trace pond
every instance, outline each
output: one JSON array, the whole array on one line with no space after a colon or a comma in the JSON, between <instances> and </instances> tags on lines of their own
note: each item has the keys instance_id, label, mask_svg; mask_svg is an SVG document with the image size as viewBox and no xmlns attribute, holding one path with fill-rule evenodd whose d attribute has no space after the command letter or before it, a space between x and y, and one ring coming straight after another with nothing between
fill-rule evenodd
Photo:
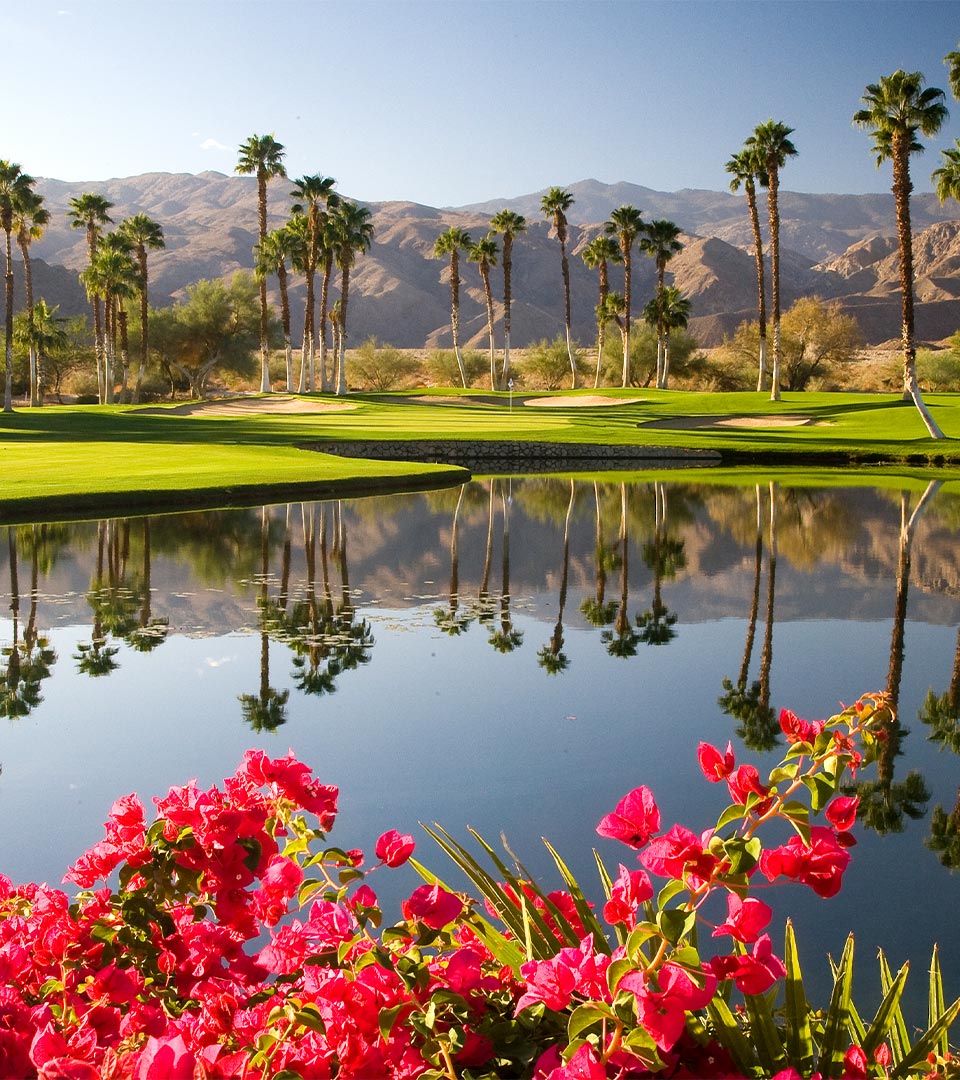
<instances>
[{"instance_id":1,"label":"pond","mask_svg":"<svg viewBox=\"0 0 960 1080\"><path fill-rule=\"evenodd\" d=\"M641 783L653 788L665 817L699 831L717 819L724 795L701 779L695 749L705 739L768 772L783 750L777 719L781 706L811 719L831 714L864 691L888 690L901 717L881 766L858 776L862 826L841 894L826 902L798 886L775 889L777 917L794 916L805 974L815 989L827 983L826 951L838 955L848 930L857 929L857 986L873 986L878 945L895 965L912 960L914 997L922 1000L932 944L938 941L949 994L960 995L960 934L950 914L960 897L958 800L960 735L960 497L947 487L889 477L788 475L758 484L696 471L665 480L493 478L434 493L128 519L10 526L0 538L0 577L10 598L0 628L0 871L13 879L58 882L76 855L99 838L105 814L118 795L137 790L145 802L192 777L218 783L253 745L279 757L291 747L321 779L342 789L334 842L368 850L386 828L421 834L417 822L438 822L463 839L469 825L494 842L503 834L528 867L556 888L540 837L550 838L594 897L600 894L591 848L598 845L608 864L634 863L630 851L595 836L595 825L625 793ZM418 884L405 867L370 880L388 906ZM418 855L443 876L445 856L423 835Z\"/></svg>"}]
</instances>

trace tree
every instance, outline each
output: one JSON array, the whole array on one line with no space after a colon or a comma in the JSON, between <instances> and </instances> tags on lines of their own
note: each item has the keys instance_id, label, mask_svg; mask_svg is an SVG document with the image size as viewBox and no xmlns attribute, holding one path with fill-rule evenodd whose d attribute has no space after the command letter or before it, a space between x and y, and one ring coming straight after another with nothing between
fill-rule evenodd
<instances>
[{"instance_id":1,"label":"tree","mask_svg":"<svg viewBox=\"0 0 960 1080\"><path fill-rule=\"evenodd\" d=\"M948 197L960 201L960 139L957 139L953 148L944 149L941 153L943 164L931 175L941 206Z\"/></svg>"},{"instance_id":2,"label":"tree","mask_svg":"<svg viewBox=\"0 0 960 1080\"><path fill-rule=\"evenodd\" d=\"M33 178L22 172L19 164L0 159L0 223L5 235L5 377L4 412L12 412L13 340L14 312L14 278L12 260L12 235L15 215L21 210L32 194Z\"/></svg>"},{"instance_id":3,"label":"tree","mask_svg":"<svg viewBox=\"0 0 960 1080\"><path fill-rule=\"evenodd\" d=\"M92 264L80 275L89 292L102 297L104 302L104 375L106 382L105 400L109 403L113 401L114 369L117 340L119 335L121 367L121 400L125 399L129 369L127 314L123 301L133 297L138 290L140 281L138 271L131 255L132 245L126 236L118 232L105 236L98 246Z\"/></svg>"},{"instance_id":4,"label":"tree","mask_svg":"<svg viewBox=\"0 0 960 1080\"><path fill-rule=\"evenodd\" d=\"M948 68L948 77L951 91L955 99L960 100L960 48L956 51L952 51L945 56L944 61Z\"/></svg>"},{"instance_id":5,"label":"tree","mask_svg":"<svg viewBox=\"0 0 960 1080\"><path fill-rule=\"evenodd\" d=\"M43 206L43 197L31 189L26 191L15 209L13 222L17 232L17 241L21 252L24 269L24 281L28 322L32 323L34 308L31 259L29 253L30 242L42 236L44 226L48 223L50 214ZM42 380L42 372L38 366L38 356L34 342L31 340L29 346L29 362L30 404L32 408L43 405Z\"/></svg>"},{"instance_id":6,"label":"tree","mask_svg":"<svg viewBox=\"0 0 960 1080\"><path fill-rule=\"evenodd\" d=\"M596 308L598 325L603 325L612 320L616 323L620 332L625 359L624 364L624 370L629 370L629 331L626 319L626 302L622 294L615 291L609 291Z\"/></svg>"},{"instance_id":7,"label":"tree","mask_svg":"<svg viewBox=\"0 0 960 1080\"><path fill-rule=\"evenodd\" d=\"M257 180L258 202L258 246L263 245L267 232L267 183L270 178L287 176L283 163L284 147L271 135L253 135L238 148L239 156L235 171L241 174L254 174ZM260 313L261 392L270 393L269 358L268 349L269 319L265 277L259 281Z\"/></svg>"},{"instance_id":8,"label":"tree","mask_svg":"<svg viewBox=\"0 0 960 1080\"><path fill-rule=\"evenodd\" d=\"M511 320L512 250L514 238L526 230L526 221L523 216L504 208L491 219L491 227L492 231L503 236L502 260L504 280L504 358L500 380L497 389L507 389L510 376L510 342Z\"/></svg>"},{"instance_id":9,"label":"tree","mask_svg":"<svg viewBox=\"0 0 960 1080\"><path fill-rule=\"evenodd\" d=\"M336 394L342 397L347 391L345 364L345 353L347 334L347 313L350 273L358 255L367 251L372 243L374 228L369 219L370 213L368 209L352 202L343 201L336 207L332 221L335 261L341 272L340 307L337 322L338 341L336 367L337 371Z\"/></svg>"},{"instance_id":10,"label":"tree","mask_svg":"<svg viewBox=\"0 0 960 1080\"><path fill-rule=\"evenodd\" d=\"M796 148L788 137L794 131L782 122L770 120L759 125L745 143L745 149L756 153L766 169L768 184L768 209L771 261L771 297L773 332L773 359L771 401L780 401L780 348L780 285L779 210L778 206L779 172L788 158L797 154Z\"/></svg>"},{"instance_id":11,"label":"tree","mask_svg":"<svg viewBox=\"0 0 960 1080\"><path fill-rule=\"evenodd\" d=\"M730 158L725 167L732 176L729 187L736 194L742 183L746 195L753 236L757 277L759 342L759 369L757 385L758 392L765 390L766 362L766 315L765 282L762 240L756 196L756 183L767 188L768 180L765 164L755 148L745 147Z\"/></svg>"},{"instance_id":12,"label":"tree","mask_svg":"<svg viewBox=\"0 0 960 1080\"><path fill-rule=\"evenodd\" d=\"M632 249L635 241L643 228L643 223L640 211L629 205L623 205L613 211L605 227L605 233L618 238L624 270L623 311L623 324L620 329L623 340L623 367L621 384L624 389L630 385L630 358Z\"/></svg>"},{"instance_id":13,"label":"tree","mask_svg":"<svg viewBox=\"0 0 960 1080\"><path fill-rule=\"evenodd\" d=\"M306 228L305 242L302 251L302 268L306 284L306 293L300 379L298 392L315 391L315 349L317 334L315 319L315 274L323 252L324 229L329 219L329 214L339 200L333 189L336 179L319 174L297 178L290 196L297 201L292 208L293 215L304 215ZM326 392L326 334L323 315L319 327L321 346L321 389ZM305 380L305 372L310 374Z\"/></svg>"},{"instance_id":14,"label":"tree","mask_svg":"<svg viewBox=\"0 0 960 1080\"><path fill-rule=\"evenodd\" d=\"M463 387L468 386L463 364L459 334L459 289L461 282L459 271L459 258L461 250L469 250L473 244L471 238L464 228L452 226L437 238L432 252L436 258L444 258L449 255L451 303L451 325L454 350Z\"/></svg>"},{"instance_id":15,"label":"tree","mask_svg":"<svg viewBox=\"0 0 960 1080\"><path fill-rule=\"evenodd\" d=\"M148 272L147 249L158 250L166 247L162 226L145 214L139 213L121 222L118 230L132 242L138 269L141 327L140 362L132 399L134 403L139 403L142 385L148 357L148 328L149 316L148 293Z\"/></svg>"},{"instance_id":16,"label":"tree","mask_svg":"<svg viewBox=\"0 0 960 1080\"><path fill-rule=\"evenodd\" d=\"M566 251L567 229L567 219L564 213L575 203L571 193L559 187L553 187L541 198L541 210L552 222L561 248L561 269L564 297L565 327L567 347L572 377L572 389L578 386L577 369L572 342L569 267Z\"/></svg>"},{"instance_id":17,"label":"tree","mask_svg":"<svg viewBox=\"0 0 960 1080\"><path fill-rule=\"evenodd\" d=\"M256 274L259 279L272 273L277 275L281 301L281 318L283 333L285 355L286 389L288 393L294 391L292 355L290 311L287 278L286 260L291 257L297 242L295 234L287 227L270 231L257 250ZM303 379L303 361L301 367L301 384Z\"/></svg>"},{"instance_id":18,"label":"tree","mask_svg":"<svg viewBox=\"0 0 960 1080\"><path fill-rule=\"evenodd\" d=\"M649 302L644 311L644 320L655 329L657 334L657 389L666 389L669 377L670 355L670 337L673 330L687 328L691 306L690 300L683 296L679 288L670 285L659 291L657 296Z\"/></svg>"},{"instance_id":19,"label":"tree","mask_svg":"<svg viewBox=\"0 0 960 1080\"><path fill-rule=\"evenodd\" d=\"M18 344L27 348L36 359L37 396L39 401L43 399L47 356L53 350L63 349L67 344L68 338L64 326L66 320L56 314L59 309L58 305L50 308L43 298L39 298L32 306L29 312L15 320L15 339Z\"/></svg>"},{"instance_id":20,"label":"tree","mask_svg":"<svg viewBox=\"0 0 960 1080\"><path fill-rule=\"evenodd\" d=\"M606 326L607 320L599 318L599 314L604 308L605 300L609 290L608 263L613 262L620 262L622 258L618 243L611 236L599 235L588 243L581 252L581 257L587 268L599 270L599 299L597 307L597 362L594 388L599 387Z\"/></svg>"},{"instance_id":21,"label":"tree","mask_svg":"<svg viewBox=\"0 0 960 1080\"><path fill-rule=\"evenodd\" d=\"M468 251L468 260L477 263L483 284L487 315L489 342L490 380L491 390L497 389L496 376L494 332L494 307L489 272L491 266L496 265L498 252L497 244L493 234L489 233L485 237L473 244Z\"/></svg>"},{"instance_id":22,"label":"tree","mask_svg":"<svg viewBox=\"0 0 960 1080\"><path fill-rule=\"evenodd\" d=\"M114 206L104 197L91 193L85 193L70 200L70 209L67 216L72 219L71 226L85 230L88 248L88 266L93 263L103 225L113 223L107 212ZM107 383L104 370L102 318L99 293L88 291L93 315L94 345L96 359L99 399L101 403L105 403Z\"/></svg>"},{"instance_id":23,"label":"tree","mask_svg":"<svg viewBox=\"0 0 960 1080\"><path fill-rule=\"evenodd\" d=\"M897 71L866 87L862 99L864 107L856 112L853 119L855 125L872 133L878 168L886 160L892 161L893 183L897 225L902 313L902 332L904 399L913 401L931 437L938 440L944 437L922 398L916 376L916 354L914 338L914 316L912 231L910 213L910 194L912 187L909 171L909 156L924 150L916 135L933 136L940 130L947 116L943 91L932 87L924 88L924 76L919 72Z\"/></svg>"},{"instance_id":24,"label":"tree","mask_svg":"<svg viewBox=\"0 0 960 1080\"><path fill-rule=\"evenodd\" d=\"M684 247L679 238L682 230L674 223L663 218L645 224L639 238L640 250L654 259L657 275L657 310L665 314L667 309L663 301L665 273L667 262ZM657 388L665 389L666 379L664 375L667 327L659 320L656 324L658 336Z\"/></svg>"}]
</instances>

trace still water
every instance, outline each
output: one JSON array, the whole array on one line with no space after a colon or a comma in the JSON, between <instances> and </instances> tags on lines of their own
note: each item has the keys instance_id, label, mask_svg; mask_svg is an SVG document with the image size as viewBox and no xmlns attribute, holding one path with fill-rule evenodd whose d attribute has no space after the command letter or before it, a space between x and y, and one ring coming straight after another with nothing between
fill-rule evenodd
<instances>
[{"instance_id":1,"label":"still water","mask_svg":"<svg viewBox=\"0 0 960 1080\"><path fill-rule=\"evenodd\" d=\"M960 993L960 935L953 913L960 898L960 812L954 815L960 781L960 496L953 487L886 478L881 488L838 474L829 485L791 475L763 485L709 482L685 473L678 481L609 483L538 478L492 479L434 493L143 518L8 527L0 538L0 578L6 594L0 626L0 872L13 879L58 882L77 854L99 838L105 814L116 796L136 790L145 801L194 776L207 785L231 774L247 747L297 753L321 779L342 789L335 843L368 849L386 828L418 834L418 821L437 821L462 838L469 824L494 841L502 833L531 870L546 877L550 865L538 838L549 837L596 896L592 847L633 866L632 853L594 835L595 824L627 791L644 782L656 792L666 827L677 820L698 832L717 819L723 794L703 781L695 760L698 741L733 742L738 757L769 771L782 749L776 717L784 705L812 720L867 691L888 690L898 702L901 725L882 768L858 776L862 824L841 895L824 902L798 886L774 889L779 917L794 915L805 971L815 988L852 927L857 929L857 986L871 987L881 944L895 967L911 958L915 996L936 940L953 997ZM388 906L418 883L406 868L370 879ZM425 836L418 855L442 875L450 872Z\"/></svg>"}]
</instances>

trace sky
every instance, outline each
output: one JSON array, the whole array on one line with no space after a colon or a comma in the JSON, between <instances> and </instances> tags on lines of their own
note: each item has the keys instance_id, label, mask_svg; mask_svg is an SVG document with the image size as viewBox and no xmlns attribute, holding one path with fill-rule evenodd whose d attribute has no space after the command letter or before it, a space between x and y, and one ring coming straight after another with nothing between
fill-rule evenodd
<instances>
[{"instance_id":1,"label":"sky","mask_svg":"<svg viewBox=\"0 0 960 1080\"><path fill-rule=\"evenodd\" d=\"M91 182L149 172L233 172L239 145L253 134L271 134L285 146L288 176L318 173L335 177L340 192L363 201L407 200L441 208L512 197L592 178L608 183L627 181L665 192L684 188L727 189L726 162L757 124L771 118L792 126L798 154L782 171L781 187L793 191L855 193L890 191L889 164L877 169L869 136L851 125L865 86L898 69L923 72L929 85L945 88L952 117L912 167L916 191L927 191L941 150L960 136L960 103L950 98L943 58L960 40L959 0L284 0L32 0L1 5L0 23L5 91L0 117L0 158L15 161L31 176Z\"/></svg>"}]
</instances>

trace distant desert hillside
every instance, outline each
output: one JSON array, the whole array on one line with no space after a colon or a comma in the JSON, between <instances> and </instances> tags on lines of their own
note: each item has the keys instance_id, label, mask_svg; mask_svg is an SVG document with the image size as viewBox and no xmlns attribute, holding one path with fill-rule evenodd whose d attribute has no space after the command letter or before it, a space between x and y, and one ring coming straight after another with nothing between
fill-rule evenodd
<instances>
[{"instance_id":1,"label":"distant desert hillside","mask_svg":"<svg viewBox=\"0 0 960 1080\"><path fill-rule=\"evenodd\" d=\"M431 256L436 237L451 225L464 226L475 239L486 233L491 215L506 206L525 215L529 228L514 242L512 340L518 347L563 332L559 245L539 207L542 191L517 198L457 208L435 208L407 202L368 203L376 233L372 250L358 260L351 280L350 337L356 343L370 336L404 348L451 346L448 264ZM76 277L87 258L84 230L71 228L67 213L70 199L86 191L101 194L114 204L114 222L142 211L163 225L167 249L150 253L151 302L163 306L182 296L189 283L252 269L257 217L256 179L210 172L195 175L155 173L100 182L70 183L44 178L37 183L52 217L43 237L33 245L36 293L70 314L86 312L85 294ZM574 336L584 343L594 340L597 274L586 267L579 255L617 205L632 204L648 219L670 218L684 229L685 250L670 263L668 276L693 302L691 328L705 347L716 345L743 320L755 318L756 278L745 198L724 192L694 190L666 193L628 183L608 184L589 179L568 186L573 195L568 242ZM813 195L781 191L782 294L785 307L805 294L835 299L859 319L868 343L882 342L899 334L899 303L893 198L888 195ZM920 340L941 340L960 326L960 206L941 207L933 195L921 194L913 198L917 284L917 332ZM466 343L482 348L486 339L486 312L479 270L464 259L461 266L461 328ZM633 290L635 315L653 294L655 277L652 260L638 253L633 258ZM274 180L269 187L269 227L282 225L291 205L289 180ZM302 323L303 285L294 278L295 335ZM494 296L502 295L502 267L492 270ZM611 267L611 287L622 288L620 267Z\"/></svg>"}]
</instances>

